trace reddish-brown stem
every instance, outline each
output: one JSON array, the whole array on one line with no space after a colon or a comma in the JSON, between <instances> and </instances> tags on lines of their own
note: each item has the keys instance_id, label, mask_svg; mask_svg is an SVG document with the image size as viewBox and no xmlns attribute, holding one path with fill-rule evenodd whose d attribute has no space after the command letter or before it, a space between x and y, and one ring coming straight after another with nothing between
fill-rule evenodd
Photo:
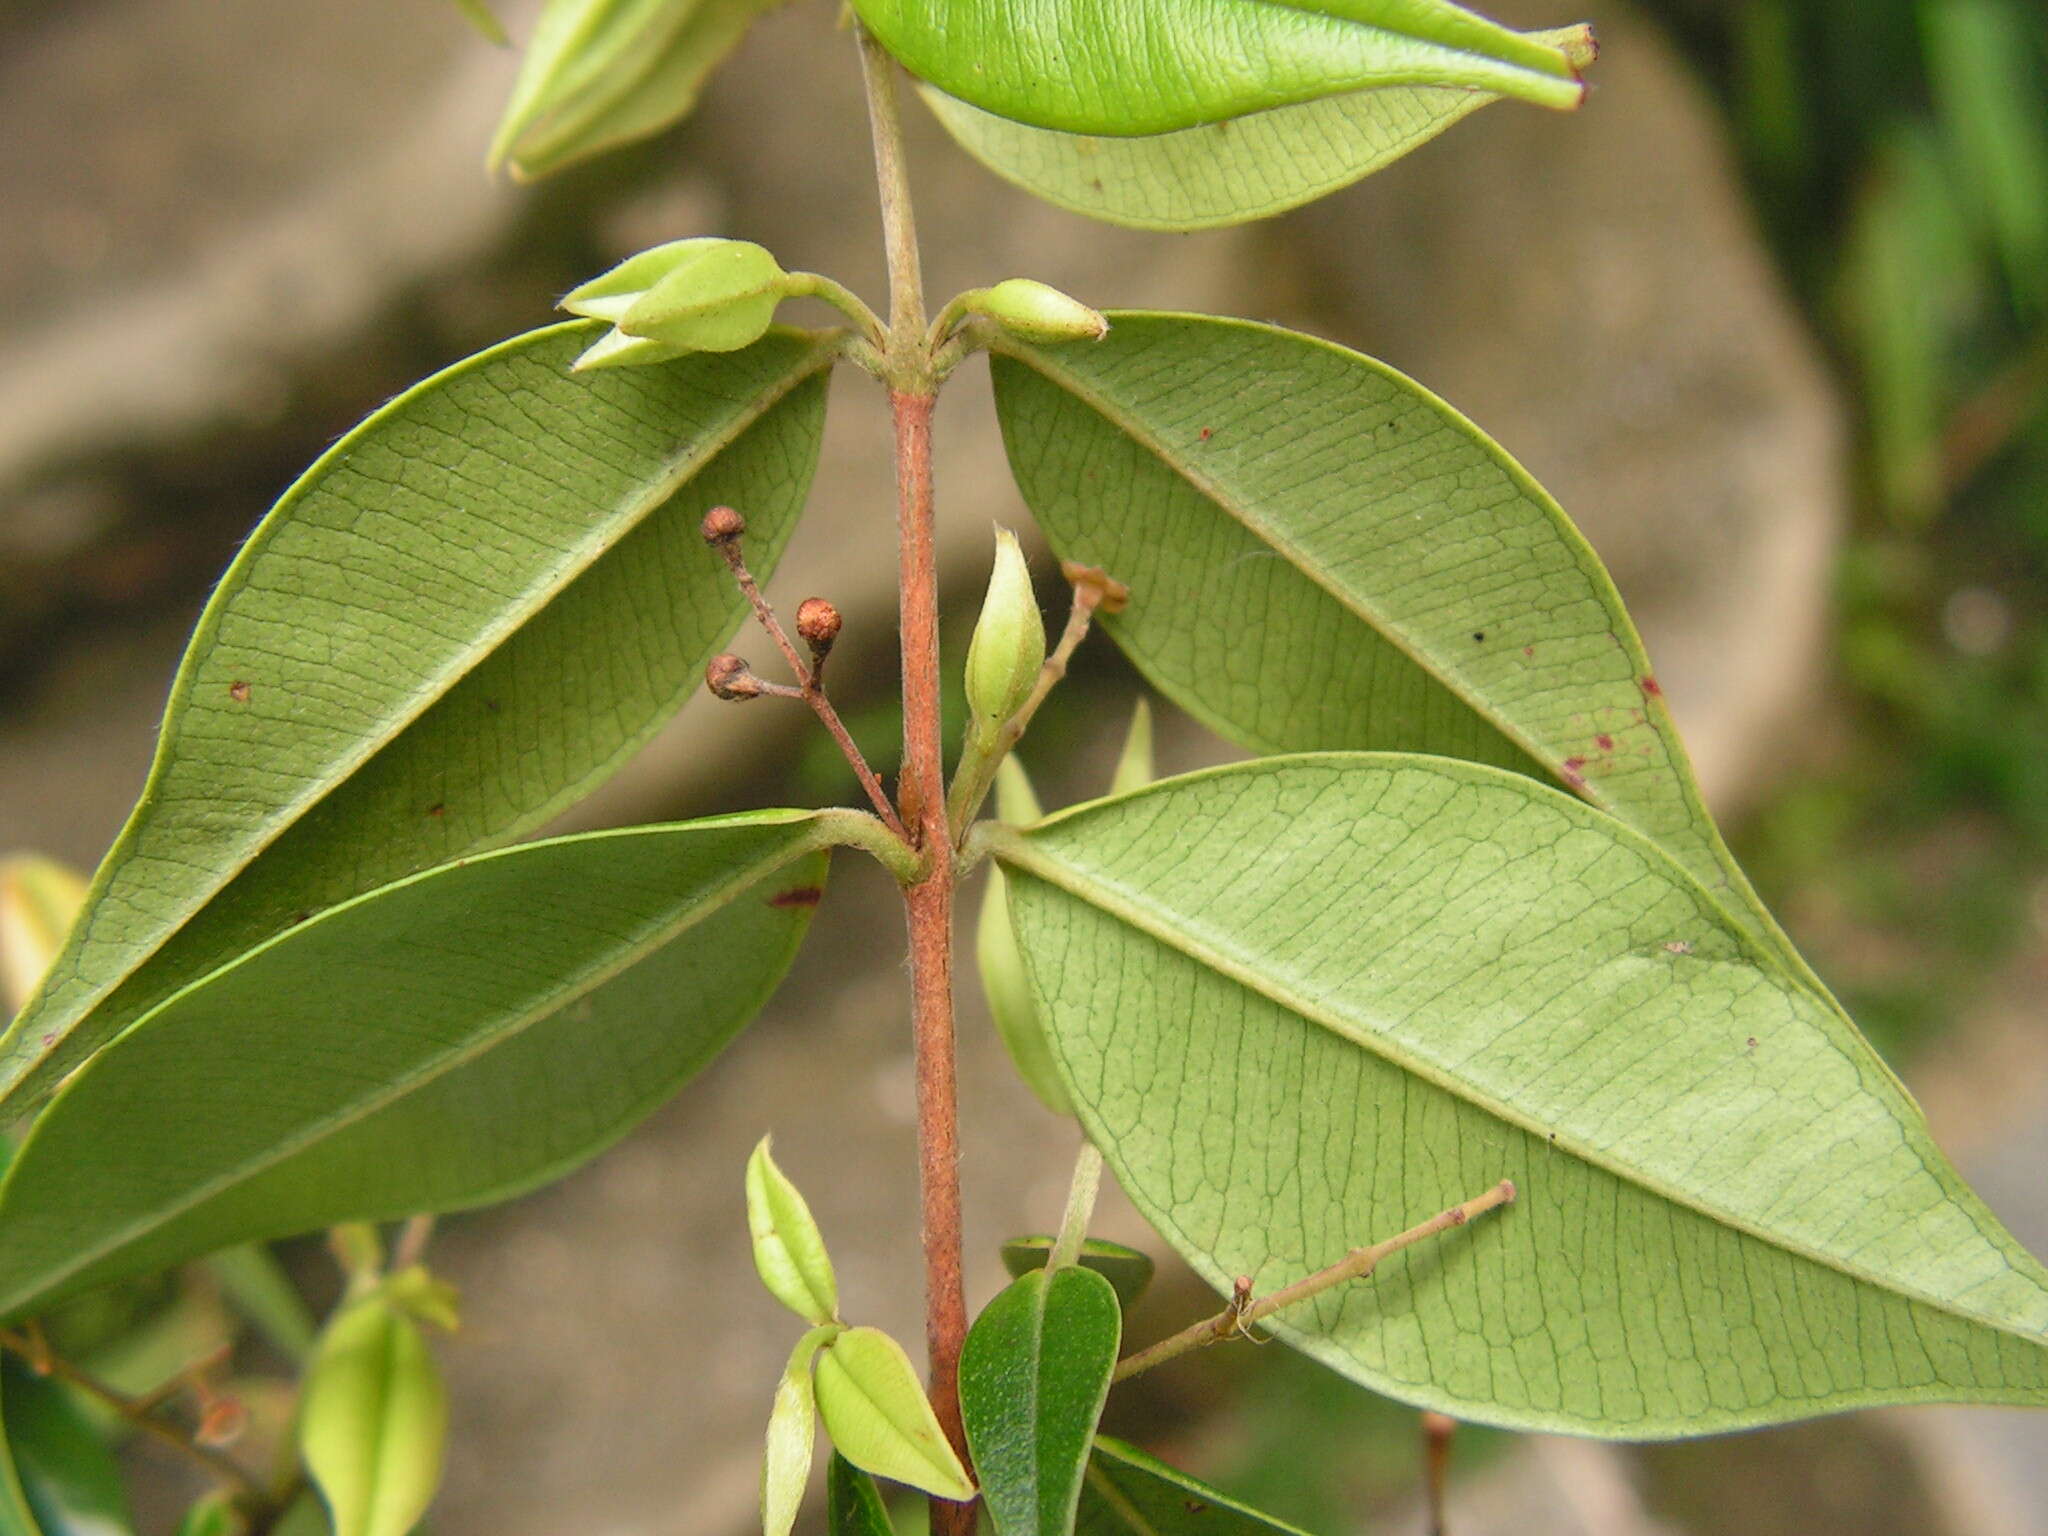
<instances>
[{"instance_id":1,"label":"reddish-brown stem","mask_svg":"<svg viewBox=\"0 0 2048 1536\"><path fill-rule=\"evenodd\" d=\"M1423 1442L1425 1508L1427 1513L1429 1536L1448 1536L1445 1493L1450 1453L1457 1422L1442 1413L1426 1411L1421 1414L1420 1426Z\"/></svg>"},{"instance_id":2,"label":"reddish-brown stem","mask_svg":"<svg viewBox=\"0 0 2048 1536\"><path fill-rule=\"evenodd\" d=\"M911 967L930 1386L934 1409L957 1451L966 1454L957 1395L957 1364L967 1325L963 1288L952 984L953 861L944 797L930 426L934 401L931 395L892 391L898 468L900 616L904 726L904 770L899 791L902 818L925 856L924 875L905 891ZM972 1507L934 1501L934 1530L941 1536L962 1536L973 1528Z\"/></svg>"}]
</instances>

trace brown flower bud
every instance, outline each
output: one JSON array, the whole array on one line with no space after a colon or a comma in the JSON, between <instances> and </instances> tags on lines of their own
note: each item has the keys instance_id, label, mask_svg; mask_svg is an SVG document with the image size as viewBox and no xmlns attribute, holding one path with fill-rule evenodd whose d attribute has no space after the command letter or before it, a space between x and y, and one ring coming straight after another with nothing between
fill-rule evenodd
<instances>
[{"instance_id":1,"label":"brown flower bud","mask_svg":"<svg viewBox=\"0 0 2048 1536\"><path fill-rule=\"evenodd\" d=\"M798 634L809 646L815 657L822 659L831 648L842 628L842 618L835 606L823 598L811 597L802 602L796 611L796 626Z\"/></svg>"},{"instance_id":2,"label":"brown flower bud","mask_svg":"<svg viewBox=\"0 0 2048 1536\"><path fill-rule=\"evenodd\" d=\"M717 697L728 700L746 699L759 696L759 682L753 675L746 660L733 653L725 653L713 658L706 666L705 677L707 688Z\"/></svg>"},{"instance_id":3,"label":"brown flower bud","mask_svg":"<svg viewBox=\"0 0 2048 1536\"><path fill-rule=\"evenodd\" d=\"M716 506L707 513L701 523L701 534L705 541L714 546L729 544L744 535L746 527L744 518L730 506Z\"/></svg>"}]
</instances>

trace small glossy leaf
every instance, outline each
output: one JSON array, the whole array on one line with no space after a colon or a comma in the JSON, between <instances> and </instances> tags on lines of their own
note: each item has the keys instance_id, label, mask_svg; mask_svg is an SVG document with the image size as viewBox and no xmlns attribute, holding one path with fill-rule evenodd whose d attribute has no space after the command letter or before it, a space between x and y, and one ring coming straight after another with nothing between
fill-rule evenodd
<instances>
[{"instance_id":1,"label":"small glossy leaf","mask_svg":"<svg viewBox=\"0 0 2048 1536\"><path fill-rule=\"evenodd\" d=\"M89 1418L56 1381L39 1377L10 1354L0 1364L0 1414L4 1414L6 1445L31 1524L19 1525L22 1536L125 1536L134 1529L125 1486L115 1457ZM0 1489L0 1532L10 1524L7 1493ZM11 1512L15 1522L21 1522L25 1510L17 1504Z\"/></svg>"},{"instance_id":2,"label":"small glossy leaf","mask_svg":"<svg viewBox=\"0 0 2048 1536\"><path fill-rule=\"evenodd\" d=\"M1153 1260L1145 1252L1106 1240L1090 1238L1083 1241L1077 1263L1109 1280L1122 1310L1127 1312L1147 1290L1156 1270ZM1010 1239L1001 1246L1001 1257L1007 1271L1015 1278L1045 1267L1055 1240L1051 1235L1035 1235Z\"/></svg>"},{"instance_id":3,"label":"small glossy leaf","mask_svg":"<svg viewBox=\"0 0 2048 1536\"><path fill-rule=\"evenodd\" d=\"M1270 1292L1509 1178L1521 1195L1505 1212L1387 1259L1370 1282L1340 1286L1268 1320L1273 1333L1381 1393L1479 1422L1629 1438L1709 1433L1880 1403L1968 1400L2048 1406L2048 1277L1947 1165L1910 1098L1667 854L1615 820L1530 778L1440 758L1331 753L1242 764L1085 806L991 841L1010 873L1013 920L1053 1052L1087 1131L1140 1211L1222 1292L1242 1273Z\"/></svg>"},{"instance_id":4,"label":"small glossy leaf","mask_svg":"<svg viewBox=\"0 0 2048 1536\"><path fill-rule=\"evenodd\" d=\"M519 78L491 148L491 165L508 165L518 179L532 179L663 129L691 112L708 75L739 42L747 27L777 0L548 0L534 31Z\"/></svg>"},{"instance_id":5,"label":"small glossy leaf","mask_svg":"<svg viewBox=\"0 0 2048 1536\"><path fill-rule=\"evenodd\" d=\"M1087 1268L1069 1267L1048 1272L1041 1268L1021 1276L989 1303L970 1329L960 1356L959 1393L964 1424L981 1493L999 1536L1065 1536L1072 1530L1083 1473L1115 1366L1122 1332L1118 1298L1107 1279Z\"/></svg>"},{"instance_id":6,"label":"small glossy leaf","mask_svg":"<svg viewBox=\"0 0 2048 1536\"><path fill-rule=\"evenodd\" d=\"M1156 777L1154 754L1154 733L1152 716L1148 702L1141 697L1136 702L1120 755L1112 776L1109 793L1114 795L1132 792L1153 782Z\"/></svg>"},{"instance_id":7,"label":"small glossy leaf","mask_svg":"<svg viewBox=\"0 0 2048 1536\"><path fill-rule=\"evenodd\" d=\"M58 862L30 854L0 859L0 1008L11 1014L23 1007L58 954L85 901L87 883L81 876Z\"/></svg>"},{"instance_id":8,"label":"small glossy leaf","mask_svg":"<svg viewBox=\"0 0 2048 1536\"><path fill-rule=\"evenodd\" d=\"M408 1536L439 1490L449 1407L441 1375L418 1325L385 1298L374 1295L345 1306L329 1323L306 1375L298 1427L299 1444L309 1475L328 1505L335 1536Z\"/></svg>"},{"instance_id":9,"label":"small glossy leaf","mask_svg":"<svg viewBox=\"0 0 2048 1536\"><path fill-rule=\"evenodd\" d=\"M831 1536L896 1536L887 1508L870 1475L856 1468L836 1451L831 1458L828 1471L828 1523Z\"/></svg>"},{"instance_id":10,"label":"small glossy leaf","mask_svg":"<svg viewBox=\"0 0 2048 1536\"><path fill-rule=\"evenodd\" d=\"M1252 1509L1130 1445L1106 1436L1098 1436L1082 1494L1075 1536L1304 1536L1298 1529Z\"/></svg>"},{"instance_id":11,"label":"small glossy leaf","mask_svg":"<svg viewBox=\"0 0 2048 1536\"><path fill-rule=\"evenodd\" d=\"M511 840L568 806L640 747L701 685L701 669L742 620L746 607L697 525L711 505L740 505L750 521L749 557L764 580L794 525L815 466L829 349L811 337L777 332L748 350L587 377L567 371L596 328L578 323L533 333L461 363L401 396L341 440L291 489L249 539L204 612L173 687L162 738L141 802L95 878L88 906L37 999L0 1039L0 1095L16 1113L90 1052L179 988L313 913L417 870Z\"/></svg>"},{"instance_id":12,"label":"small glossy leaf","mask_svg":"<svg viewBox=\"0 0 2048 1536\"><path fill-rule=\"evenodd\" d=\"M1131 588L1129 606L1099 621L1153 684L1211 728L1259 752L1383 748L1467 758L1548 777L1658 841L1816 991L1823 991L1751 889L1710 818L1642 645L1603 566L1555 503L1509 456L1445 403L1382 363L1325 342L1265 325L1184 315L1119 314L1102 342L1054 348L1012 347L991 361L1004 437L1019 486L1060 556L1103 568Z\"/></svg>"},{"instance_id":13,"label":"small glossy leaf","mask_svg":"<svg viewBox=\"0 0 2048 1536\"><path fill-rule=\"evenodd\" d=\"M1490 92L1428 86L1396 87L1350 93L1171 132L1135 137L1083 135L1036 127L997 116L926 86L923 99L958 144L992 172L1053 205L1116 225L1182 231L1221 227L1276 215L1341 189L1404 156L1498 97Z\"/></svg>"},{"instance_id":14,"label":"small glossy leaf","mask_svg":"<svg viewBox=\"0 0 2048 1536\"><path fill-rule=\"evenodd\" d=\"M818 1411L838 1453L863 1470L950 1500L972 1498L975 1489L934 1415L918 1375L901 1346L879 1329L860 1327L847 1330L818 1354L815 1375Z\"/></svg>"},{"instance_id":15,"label":"small glossy leaf","mask_svg":"<svg viewBox=\"0 0 2048 1536\"><path fill-rule=\"evenodd\" d=\"M764 1536L787 1536L794 1526L808 1482L814 1454L816 1411L811 1362L818 1349L842 1331L839 1324L824 1324L808 1332L796 1345L777 1386L765 1441L762 1473L761 1506Z\"/></svg>"},{"instance_id":16,"label":"small glossy leaf","mask_svg":"<svg viewBox=\"0 0 2048 1536\"><path fill-rule=\"evenodd\" d=\"M775 1298L814 1326L833 1323L839 1310L836 1280L824 1239L801 1193L772 1160L769 1137L764 1137L748 1159L745 1186L754 1262L764 1285Z\"/></svg>"},{"instance_id":17,"label":"small glossy leaf","mask_svg":"<svg viewBox=\"0 0 2048 1536\"><path fill-rule=\"evenodd\" d=\"M20 1315L119 1274L145 1272L240 1241L502 1199L565 1172L613 1141L704 1065L760 1006L786 969L823 888L819 817L797 811L764 813L560 839L482 855L388 887L310 920L177 995L125 1033L68 1082L38 1119L0 1189L0 1317Z\"/></svg>"},{"instance_id":18,"label":"small glossy leaf","mask_svg":"<svg viewBox=\"0 0 2048 1536\"><path fill-rule=\"evenodd\" d=\"M861 19L892 54L938 89L1004 118L1079 134L1158 134L1294 103L1376 87L1433 85L1510 95L1555 108L1576 108L1585 90L1564 51L1540 33L1516 33L1443 0L1119 0L1111 5L1061 0L853 0Z\"/></svg>"}]
</instances>

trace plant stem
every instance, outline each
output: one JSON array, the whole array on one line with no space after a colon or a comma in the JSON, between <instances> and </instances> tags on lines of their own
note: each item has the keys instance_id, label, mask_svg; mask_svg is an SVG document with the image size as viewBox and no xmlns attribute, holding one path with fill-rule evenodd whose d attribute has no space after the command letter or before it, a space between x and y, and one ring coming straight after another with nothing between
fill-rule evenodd
<instances>
[{"instance_id":1,"label":"plant stem","mask_svg":"<svg viewBox=\"0 0 2048 1536\"><path fill-rule=\"evenodd\" d=\"M1456 1421L1440 1413L1425 1410L1420 1417L1424 1456L1424 1493L1430 1536L1448 1536L1445 1495L1450 1452L1456 1428Z\"/></svg>"},{"instance_id":2,"label":"plant stem","mask_svg":"<svg viewBox=\"0 0 2048 1536\"><path fill-rule=\"evenodd\" d=\"M901 818L924 857L924 876L904 888L912 983L930 1397L936 1415L958 1454L967 1456L957 1391L958 1360L967 1325L962 1273L956 1077L952 996L953 858L945 810L932 472L931 423L935 400L926 349L921 273L896 100L893 62L864 30L857 28L874 146L890 283L890 330L887 369L894 426L898 489L899 614L905 759L898 793ZM973 1505L932 1501L933 1536L972 1536Z\"/></svg>"},{"instance_id":3,"label":"plant stem","mask_svg":"<svg viewBox=\"0 0 2048 1536\"><path fill-rule=\"evenodd\" d=\"M201 1466L208 1474L230 1486L244 1507L259 1511L270 1507L270 1496L247 1471L227 1456L190 1438L177 1427L156 1416L146 1404L121 1393L19 1334L0 1330L0 1346L21 1356L35 1372L52 1376L100 1402L138 1430L149 1435Z\"/></svg>"},{"instance_id":4,"label":"plant stem","mask_svg":"<svg viewBox=\"0 0 2048 1536\"><path fill-rule=\"evenodd\" d=\"M1353 1250L1345 1259L1258 1300L1249 1299L1250 1280L1238 1281L1238 1293L1223 1311L1120 1361L1112 1379L1121 1382L1176 1357L1246 1330L1268 1316L1347 1281L1370 1275L1381 1261L1392 1254L1514 1200L1516 1191L1512 1181L1504 1180L1486 1193L1453 1207L1381 1243Z\"/></svg>"},{"instance_id":5,"label":"plant stem","mask_svg":"<svg viewBox=\"0 0 2048 1536\"><path fill-rule=\"evenodd\" d=\"M1098 1196L1103 1162L1101 1151L1090 1141L1084 1140L1077 1158L1070 1191L1061 1226L1047 1260L1047 1272L1077 1263Z\"/></svg>"}]
</instances>

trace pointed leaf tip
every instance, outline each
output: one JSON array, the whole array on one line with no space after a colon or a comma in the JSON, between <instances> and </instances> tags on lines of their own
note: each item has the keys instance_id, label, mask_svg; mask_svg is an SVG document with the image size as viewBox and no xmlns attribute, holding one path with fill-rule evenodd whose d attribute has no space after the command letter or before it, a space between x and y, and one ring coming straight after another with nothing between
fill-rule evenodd
<instances>
[{"instance_id":1,"label":"pointed leaf tip","mask_svg":"<svg viewBox=\"0 0 2048 1536\"><path fill-rule=\"evenodd\" d=\"M764 1136L748 1159L745 1182L749 1224L756 1270L769 1292L793 1312L816 1326L835 1322L839 1308L836 1278L822 1235L802 1195L775 1163L770 1152L771 1138Z\"/></svg>"},{"instance_id":2,"label":"pointed leaf tip","mask_svg":"<svg viewBox=\"0 0 2048 1536\"><path fill-rule=\"evenodd\" d=\"M858 1326L840 1335L818 1355L815 1378L818 1411L837 1451L856 1467L945 1499L960 1501L974 1497L975 1487L937 1421L915 1369L901 1346L881 1330Z\"/></svg>"}]
</instances>

